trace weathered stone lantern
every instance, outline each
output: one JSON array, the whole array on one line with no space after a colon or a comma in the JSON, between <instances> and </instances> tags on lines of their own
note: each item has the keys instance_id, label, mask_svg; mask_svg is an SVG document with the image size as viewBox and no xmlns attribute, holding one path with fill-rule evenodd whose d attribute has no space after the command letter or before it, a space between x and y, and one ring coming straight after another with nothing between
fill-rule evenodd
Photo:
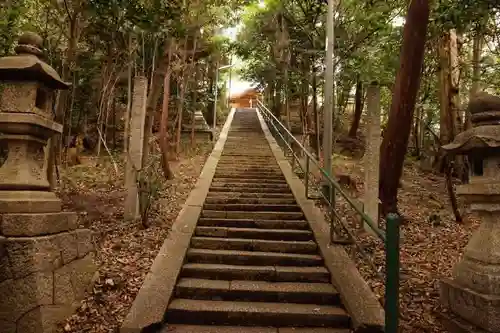
<instances>
[{"instance_id":1,"label":"weathered stone lantern","mask_svg":"<svg viewBox=\"0 0 500 333\"><path fill-rule=\"evenodd\" d=\"M0 158L0 333L45 333L54 332L57 324L70 315L84 297L86 290L92 283L96 270L91 230L78 228L78 217L76 213L62 211L60 199L50 190L46 175L44 148L49 138L62 131L62 125L54 122L52 109L56 90L69 87L50 66L41 60L43 40L36 34L26 33L19 40L15 56L0 58L0 143L2 150Z\"/></svg>"},{"instance_id":2,"label":"weathered stone lantern","mask_svg":"<svg viewBox=\"0 0 500 333\"><path fill-rule=\"evenodd\" d=\"M471 326L491 333L500 333L500 97L485 94L481 94L470 102L469 107L473 128L457 135L453 143L443 146L444 150L451 154L459 154L468 155L471 162L471 172L470 183L457 187L457 194L465 198L470 205L471 209L481 220L481 225L474 233L467 246L462 259L454 267L451 279L441 280L441 301L457 318L446 321L464 327ZM458 326L454 327L452 332L458 332Z\"/></svg>"},{"instance_id":3,"label":"weathered stone lantern","mask_svg":"<svg viewBox=\"0 0 500 333\"><path fill-rule=\"evenodd\" d=\"M62 125L53 121L53 112L54 90L59 89L68 89L69 85L61 80L58 74L48 65L41 60L42 52L42 40L37 34L27 33L19 39L19 44L16 48L17 56L11 56L0 59L0 142L8 152L4 162L0 168L0 212L44 212L57 211L61 209L61 202L49 189L49 185L44 168L44 147L51 136L62 131Z\"/></svg>"}]
</instances>

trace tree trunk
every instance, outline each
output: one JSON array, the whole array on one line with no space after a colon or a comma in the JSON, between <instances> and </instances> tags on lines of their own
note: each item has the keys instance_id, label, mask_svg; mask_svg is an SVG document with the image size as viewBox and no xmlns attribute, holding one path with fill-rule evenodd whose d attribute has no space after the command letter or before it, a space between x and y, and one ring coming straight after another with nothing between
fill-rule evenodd
<instances>
[{"instance_id":1,"label":"tree trunk","mask_svg":"<svg viewBox=\"0 0 500 333\"><path fill-rule=\"evenodd\" d=\"M163 58L155 72L153 78L153 83L149 92L146 104L146 114L144 136L143 158L142 161L144 167L147 163L150 151L150 145L149 143L152 131L157 104L161 96L161 93L166 75L166 71L170 64L171 54L173 50L176 42L172 39L165 44L163 55ZM173 177L169 167L168 160L164 167L164 171L169 171L164 175ZM163 118L163 111L162 116Z\"/></svg>"},{"instance_id":2,"label":"tree trunk","mask_svg":"<svg viewBox=\"0 0 500 333\"><path fill-rule=\"evenodd\" d=\"M361 82L359 74L358 75L356 84L355 97L355 109L352 123L349 131L348 136L352 138L356 138L357 134L363 109L363 89L362 82Z\"/></svg>"},{"instance_id":3,"label":"tree trunk","mask_svg":"<svg viewBox=\"0 0 500 333\"><path fill-rule=\"evenodd\" d=\"M440 143L444 145L452 142L455 137L462 129L462 121L459 110L460 109L459 92L459 80L460 74L457 43L457 37L454 30L450 30L449 32L445 33L440 42L439 49L440 68L439 77L440 113ZM452 161L454 174L464 182L467 178L467 168L463 156L457 156ZM445 170L447 162L443 153L439 156L440 160L439 166L441 172Z\"/></svg>"},{"instance_id":4,"label":"tree trunk","mask_svg":"<svg viewBox=\"0 0 500 333\"><path fill-rule=\"evenodd\" d=\"M66 51L66 58L63 62L61 78L66 81L71 81L71 67L76 59L76 53L80 34L79 27L79 13L74 13L72 17L69 17L69 36L68 47ZM47 156L47 177L52 190L55 186L56 182L55 173L54 173L56 165L60 159L61 146L62 142L60 134L56 134L51 138ZM55 115L55 121L62 124L64 129L64 122L65 114L70 94L70 90L64 90L59 92Z\"/></svg>"},{"instance_id":5,"label":"tree trunk","mask_svg":"<svg viewBox=\"0 0 500 333\"><path fill-rule=\"evenodd\" d=\"M182 118L186 86L185 80L186 78L186 63L188 43L188 37L186 36L184 41L182 50L181 71L179 79L180 79L179 86L180 88L177 93L179 97L178 101L177 110L177 123L173 126L177 125L176 128L175 154L178 155L180 151L181 134L182 124Z\"/></svg>"},{"instance_id":6,"label":"tree trunk","mask_svg":"<svg viewBox=\"0 0 500 333\"><path fill-rule=\"evenodd\" d=\"M469 96L469 102L480 90L480 77L481 65L480 67L482 48L482 32L480 26L475 33L473 40L473 45L472 68L472 85ZM471 129L472 125L469 112L466 111L466 116L465 125L466 129Z\"/></svg>"},{"instance_id":7,"label":"tree trunk","mask_svg":"<svg viewBox=\"0 0 500 333\"><path fill-rule=\"evenodd\" d=\"M195 70L194 68L195 73L194 80L194 88L193 97L194 109L191 116L191 147L194 148L195 146L195 115L196 111L198 111L199 104L198 99L198 91L199 87L198 83L199 81L204 82L203 74L203 70L197 66L195 63Z\"/></svg>"},{"instance_id":8,"label":"tree trunk","mask_svg":"<svg viewBox=\"0 0 500 333\"><path fill-rule=\"evenodd\" d=\"M113 150L116 150L117 146L116 145L116 99L114 99L112 103L112 134Z\"/></svg>"},{"instance_id":9,"label":"tree trunk","mask_svg":"<svg viewBox=\"0 0 500 333\"><path fill-rule=\"evenodd\" d=\"M402 174L405 155L407 148L411 127L416 99L419 87L425 48L427 28L429 19L429 5L428 0L413 0L409 6L406 21L403 32L403 42L400 57L400 67L397 74L388 123L381 147L380 172L380 198L382 202L382 213L397 212L397 197L399 182Z\"/></svg>"},{"instance_id":10,"label":"tree trunk","mask_svg":"<svg viewBox=\"0 0 500 333\"><path fill-rule=\"evenodd\" d=\"M277 119L281 120L282 98L282 80L278 78L276 81L275 95L274 98L274 112L273 112Z\"/></svg>"},{"instance_id":11,"label":"tree trunk","mask_svg":"<svg viewBox=\"0 0 500 333\"><path fill-rule=\"evenodd\" d=\"M133 34L129 33L128 46L128 60L129 62L128 67L127 78L128 82L127 87L127 107L125 112L124 121L123 144L123 152L126 153L128 152L129 137L130 123L130 117L132 101L132 72L134 64L133 64L132 39L132 35Z\"/></svg>"},{"instance_id":12,"label":"tree trunk","mask_svg":"<svg viewBox=\"0 0 500 333\"><path fill-rule=\"evenodd\" d=\"M416 113L413 126L414 151L413 154L418 160L421 156L421 143L420 139L421 137L420 132L422 131L421 126L423 110L423 107L419 104L416 108Z\"/></svg>"},{"instance_id":13,"label":"tree trunk","mask_svg":"<svg viewBox=\"0 0 500 333\"><path fill-rule=\"evenodd\" d=\"M166 59L166 71L164 75L164 89L162 110L160 124L160 146L162 154L162 167L165 178L168 180L173 178L173 174L170 168L169 163L169 155L168 132L168 113L169 109L170 89L170 80L172 69L170 65L173 51L173 47L174 43L173 39L168 42L168 49ZM148 97L148 103L149 101L149 95ZM149 113L147 110L147 116Z\"/></svg>"},{"instance_id":14,"label":"tree trunk","mask_svg":"<svg viewBox=\"0 0 500 333\"><path fill-rule=\"evenodd\" d=\"M206 108L205 118L207 122L211 127L215 127L215 124L213 123L214 115L213 116L214 108L215 97L214 90L214 83L217 84L215 81L217 66L217 62L211 61L209 65L208 66L208 72L209 86L208 93L211 98L207 104L207 110Z\"/></svg>"}]
</instances>

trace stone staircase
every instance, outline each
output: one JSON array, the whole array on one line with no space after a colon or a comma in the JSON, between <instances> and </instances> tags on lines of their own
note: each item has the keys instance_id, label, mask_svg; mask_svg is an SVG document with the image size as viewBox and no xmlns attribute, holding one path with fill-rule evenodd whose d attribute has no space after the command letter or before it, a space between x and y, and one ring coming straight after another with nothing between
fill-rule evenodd
<instances>
[{"instance_id":1,"label":"stone staircase","mask_svg":"<svg viewBox=\"0 0 500 333\"><path fill-rule=\"evenodd\" d=\"M320 254L312 232L277 163L262 130L256 111L252 110L236 110L227 139L199 219L176 284L174 294L166 312L166 325L161 332L198 333L221 332L300 333L326 332L347 333L351 324L351 318L342 306L339 293L331 284L330 275Z\"/></svg>"}]
</instances>

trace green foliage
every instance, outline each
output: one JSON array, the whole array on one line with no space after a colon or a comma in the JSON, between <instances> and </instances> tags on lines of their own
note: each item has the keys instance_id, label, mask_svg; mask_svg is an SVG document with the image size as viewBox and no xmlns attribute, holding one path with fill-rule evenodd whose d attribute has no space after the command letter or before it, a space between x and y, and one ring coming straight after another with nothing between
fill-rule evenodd
<instances>
[{"instance_id":1,"label":"green foliage","mask_svg":"<svg viewBox=\"0 0 500 333\"><path fill-rule=\"evenodd\" d=\"M247 7L242 18L243 27L234 48L239 56L245 60L246 66L241 71L241 75L246 79L256 83L261 87L273 87L278 80L284 80L284 68L288 69L288 86L292 95L301 95L300 85L305 79L311 95L311 68L304 72L304 66L314 64L319 85L324 71L326 1L298 0L267 0L264 7L254 3ZM360 2L356 0L344 0L338 5L335 25L335 52L337 99L340 104L343 90L352 90L358 77L365 85L375 80L382 84L382 110L387 111L391 102L392 88L399 63L402 32L401 22L407 8L407 2L397 0ZM481 81L484 88L500 92L500 55L499 42L500 4L493 0L441 0L432 3L432 9L428 43L420 93L419 104L424 108L425 122L433 126L439 122L439 100L438 81L439 63L437 53L437 45L444 32L456 28L462 40L460 54L461 78L460 86L462 101L466 102L472 82L471 71L472 38L480 32L486 44L482 51L487 55L481 59ZM289 44L284 47L290 54L291 62L286 66L280 68L280 60L276 55L279 33L282 28L279 23L280 15L285 18Z\"/></svg>"}]
</instances>

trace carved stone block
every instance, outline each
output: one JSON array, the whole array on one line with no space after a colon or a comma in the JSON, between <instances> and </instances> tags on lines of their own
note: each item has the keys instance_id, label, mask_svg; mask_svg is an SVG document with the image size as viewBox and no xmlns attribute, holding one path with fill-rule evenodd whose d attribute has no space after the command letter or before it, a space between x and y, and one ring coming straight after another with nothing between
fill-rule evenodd
<instances>
[{"instance_id":1,"label":"carved stone block","mask_svg":"<svg viewBox=\"0 0 500 333\"><path fill-rule=\"evenodd\" d=\"M15 112L26 113L33 112L35 108L36 99L38 84L35 82L4 82L0 92L0 112Z\"/></svg>"},{"instance_id":2,"label":"carved stone block","mask_svg":"<svg viewBox=\"0 0 500 333\"><path fill-rule=\"evenodd\" d=\"M63 263L58 239L56 235L50 235L52 236L29 237L11 238L7 238L6 244L6 248L10 262L12 271L14 278L19 278L36 272L47 271L52 271L57 268L62 266Z\"/></svg>"},{"instance_id":3,"label":"carved stone block","mask_svg":"<svg viewBox=\"0 0 500 333\"><path fill-rule=\"evenodd\" d=\"M493 333L500 333L500 296L494 296L482 294L461 286L449 279L445 279L440 282L441 298L442 305L448 308L454 313L458 315L474 325L487 331Z\"/></svg>"},{"instance_id":4,"label":"carved stone block","mask_svg":"<svg viewBox=\"0 0 500 333\"><path fill-rule=\"evenodd\" d=\"M53 192L33 191L0 191L0 213L49 213L60 212L62 208L62 202Z\"/></svg>"},{"instance_id":5,"label":"carved stone block","mask_svg":"<svg viewBox=\"0 0 500 333\"><path fill-rule=\"evenodd\" d=\"M37 272L29 275L23 278L14 280L10 279L0 283L0 312L0 321L15 322L25 314L41 305L49 305L53 304L53 272Z\"/></svg>"},{"instance_id":6,"label":"carved stone block","mask_svg":"<svg viewBox=\"0 0 500 333\"><path fill-rule=\"evenodd\" d=\"M21 318L17 324L17 332L30 333L49 333L56 332L57 324L63 319L67 317L75 310L76 306L60 305L44 305L34 309Z\"/></svg>"},{"instance_id":7,"label":"carved stone block","mask_svg":"<svg viewBox=\"0 0 500 333\"><path fill-rule=\"evenodd\" d=\"M4 214L1 216L2 222L0 225L0 234L5 236L12 237L47 235L67 231L75 230L78 226L78 215L74 212L57 212L59 213L29 214L16 213L12 214Z\"/></svg>"}]
</instances>

